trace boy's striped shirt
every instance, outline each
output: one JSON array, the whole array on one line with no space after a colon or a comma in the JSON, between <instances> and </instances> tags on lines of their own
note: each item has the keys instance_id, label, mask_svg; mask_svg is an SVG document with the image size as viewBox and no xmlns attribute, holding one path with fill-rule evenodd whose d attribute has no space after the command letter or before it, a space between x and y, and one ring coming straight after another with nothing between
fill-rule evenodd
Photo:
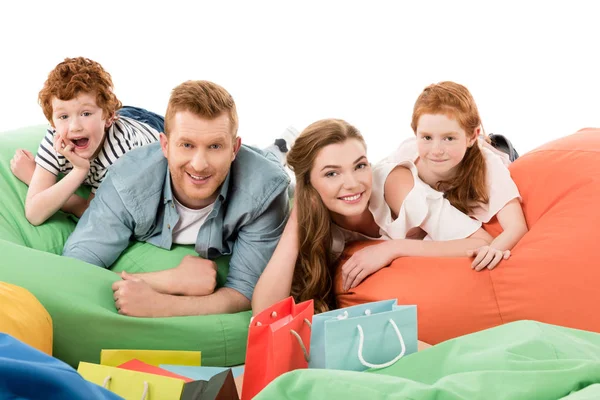
<instances>
[{"instance_id":1,"label":"boy's striped shirt","mask_svg":"<svg viewBox=\"0 0 600 400\"><path fill-rule=\"evenodd\" d=\"M96 191L103 179L109 166L131 149L155 142L159 140L159 132L147 124L138 121L131 118L120 116L108 129L101 149L96 158L90 161L90 169L84 183L92 187L92 194ZM53 145L55 129L49 128L39 147L35 160L38 165L55 175L69 173L73 168L71 162L55 151Z\"/></svg>"}]
</instances>

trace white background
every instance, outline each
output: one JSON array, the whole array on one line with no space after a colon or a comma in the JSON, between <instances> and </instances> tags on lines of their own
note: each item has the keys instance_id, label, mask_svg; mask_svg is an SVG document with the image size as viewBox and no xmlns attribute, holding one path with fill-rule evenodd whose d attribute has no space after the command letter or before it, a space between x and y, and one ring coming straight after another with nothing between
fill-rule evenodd
<instances>
[{"instance_id":1,"label":"white background","mask_svg":"<svg viewBox=\"0 0 600 400\"><path fill-rule=\"evenodd\" d=\"M367 139L371 162L382 158L411 133L410 118L415 99L426 85L443 80L453 80L468 86L478 104L486 131L507 135L521 154L553 139L568 135L583 127L600 126L599 20L594 2L568 1L404 1L209 1L57 1L42 2L6 1L0 6L0 131L46 122L36 97L51 69L66 57L84 56L96 60L112 74L116 93L124 104L140 106L164 114L171 88L188 79L208 79L220 84L233 94L240 116L240 135L245 143L266 146L291 123L301 129L309 123L325 117L343 118L358 127Z\"/></svg>"}]
</instances>

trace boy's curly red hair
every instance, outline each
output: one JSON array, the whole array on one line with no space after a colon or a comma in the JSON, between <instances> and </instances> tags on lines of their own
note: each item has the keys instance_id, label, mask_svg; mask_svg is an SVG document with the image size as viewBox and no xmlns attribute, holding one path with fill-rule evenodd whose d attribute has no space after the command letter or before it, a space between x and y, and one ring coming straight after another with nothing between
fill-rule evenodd
<instances>
[{"instance_id":1,"label":"boy's curly red hair","mask_svg":"<svg viewBox=\"0 0 600 400\"><path fill-rule=\"evenodd\" d=\"M113 85L111 76L99 63L84 57L78 57L76 58L67 58L56 66L49 74L43 88L39 93L39 102L48 121L53 125L52 118L52 101L53 97L66 101L74 98L80 93L96 93L96 104L103 109L103 118L113 118L116 111L122 107L122 103L117 98L113 91Z\"/></svg>"}]
</instances>

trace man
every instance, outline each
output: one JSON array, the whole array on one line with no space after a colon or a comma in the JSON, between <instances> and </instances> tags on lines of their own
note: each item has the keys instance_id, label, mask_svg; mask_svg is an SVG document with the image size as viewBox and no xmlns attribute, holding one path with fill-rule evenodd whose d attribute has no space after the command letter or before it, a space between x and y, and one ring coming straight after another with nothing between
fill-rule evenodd
<instances>
[{"instance_id":1,"label":"man","mask_svg":"<svg viewBox=\"0 0 600 400\"><path fill-rule=\"evenodd\" d=\"M287 192L289 177L275 157L259 150L242 145L237 133L238 123L235 104L230 94L220 86L208 81L188 81L173 89L166 112L164 133L160 133L160 142L135 149L114 164L65 246L63 255L79 259L108 269L128 245L131 237L169 250L173 244L193 244L200 257L185 257L177 267L169 270L140 274L122 274L123 280L113 284L115 304L121 314L134 316L157 317L239 312L250 308L250 301L255 284L271 256L283 230L289 209ZM231 254L229 273L224 287L216 289L216 263L210 260L224 254Z\"/></svg>"}]
</instances>

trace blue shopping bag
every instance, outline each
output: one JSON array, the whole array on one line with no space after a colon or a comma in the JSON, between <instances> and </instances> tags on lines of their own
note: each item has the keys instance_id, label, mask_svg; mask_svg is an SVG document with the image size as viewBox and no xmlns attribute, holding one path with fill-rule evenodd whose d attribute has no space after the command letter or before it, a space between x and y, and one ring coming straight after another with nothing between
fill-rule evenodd
<instances>
[{"instance_id":1,"label":"blue shopping bag","mask_svg":"<svg viewBox=\"0 0 600 400\"><path fill-rule=\"evenodd\" d=\"M380 301L368 303L318 314L313 316L310 346L310 355L309 368L320 368L361 371L371 368L383 368L393 364L404 356L416 352L418 344L417 335L417 314L416 305L397 306L397 299Z\"/></svg>"},{"instance_id":2,"label":"blue shopping bag","mask_svg":"<svg viewBox=\"0 0 600 400\"><path fill-rule=\"evenodd\" d=\"M0 399L65 399L118 400L123 398L93 383L86 380L74 369L63 362L40 351L4 333L0 333Z\"/></svg>"}]
</instances>

